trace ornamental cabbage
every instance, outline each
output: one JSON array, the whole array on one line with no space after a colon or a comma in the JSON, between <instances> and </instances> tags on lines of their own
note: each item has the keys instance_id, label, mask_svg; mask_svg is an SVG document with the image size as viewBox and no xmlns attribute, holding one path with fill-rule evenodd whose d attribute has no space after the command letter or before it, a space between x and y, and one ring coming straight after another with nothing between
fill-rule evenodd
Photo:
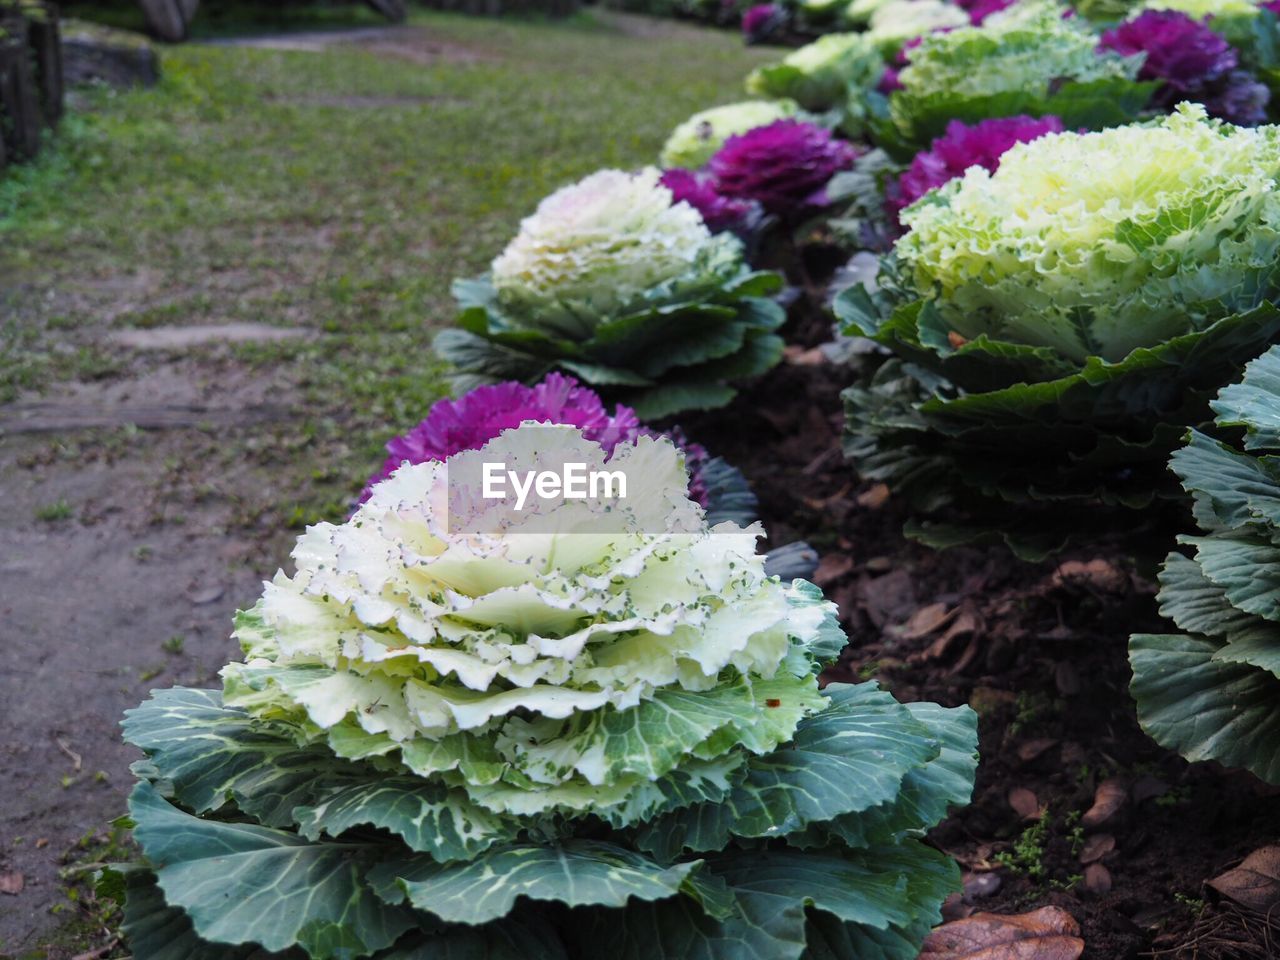
<instances>
[{"instance_id":1,"label":"ornamental cabbage","mask_svg":"<svg viewBox=\"0 0 1280 960\"><path fill-rule=\"evenodd\" d=\"M778 274L753 271L745 264L742 242L728 233L713 236L698 210L674 199L655 168L635 174L603 170L546 198L495 262L490 276L454 283L454 293L462 309L457 328L440 332L435 341L437 352L459 369L454 383L460 392L481 384L513 379L532 384L556 368L573 375L651 420L687 409L721 406L736 394L728 382L760 373L780 360L783 343L774 332L786 318L781 307L769 298L783 285Z\"/></svg>"},{"instance_id":2,"label":"ornamental cabbage","mask_svg":"<svg viewBox=\"0 0 1280 960\"><path fill-rule=\"evenodd\" d=\"M1131 637L1132 686L1141 725L1156 741L1193 761L1213 760L1229 767L1243 767L1270 784L1280 785L1280 587L1274 575L1280 560L1280 435L1275 428L1280 405L1280 347L1274 347L1246 368L1243 382L1226 387L1213 405L1222 435L1237 437L1243 427L1243 444L1222 442L1193 429L1185 446L1173 455L1171 466L1194 499L1194 512L1202 534L1179 538L1189 553L1170 552L1160 574L1160 610L1181 633Z\"/></svg>"},{"instance_id":3,"label":"ornamental cabbage","mask_svg":"<svg viewBox=\"0 0 1280 960\"><path fill-rule=\"evenodd\" d=\"M897 486L924 514L911 528L914 535L941 546L996 532L1027 557L1042 556L1076 537L1157 527L1169 517L1157 507L1178 500L1163 464L1185 429L1206 419L1213 394L1280 333L1278 256L1280 252L1280 128L1239 129L1207 118L1202 107L1185 104L1160 122L1085 134L1054 133L1009 149L994 174L978 166L929 194L901 214L909 231L898 241L874 293L857 286L840 294L835 305L848 333L872 337L897 354L846 392L847 450L864 476Z\"/></svg>"},{"instance_id":4,"label":"ornamental cabbage","mask_svg":"<svg viewBox=\"0 0 1280 960\"><path fill-rule=\"evenodd\" d=\"M970 25L970 17L959 5L943 0L890 0L875 10L870 17L868 35L884 55L891 56L908 40L942 30L947 30Z\"/></svg>"},{"instance_id":5,"label":"ornamental cabbage","mask_svg":"<svg viewBox=\"0 0 1280 960\"><path fill-rule=\"evenodd\" d=\"M1203 103L1211 115L1240 125L1254 125L1265 122L1270 91L1249 72L1236 69L1239 61L1236 49L1208 25L1173 10L1145 10L1102 35L1101 46L1124 55L1143 54L1139 77L1160 82L1152 103L1165 110L1182 99Z\"/></svg>"},{"instance_id":6,"label":"ornamental cabbage","mask_svg":"<svg viewBox=\"0 0 1280 960\"><path fill-rule=\"evenodd\" d=\"M873 89L884 69L884 58L874 42L864 33L831 33L790 53L781 62L756 68L747 78L746 90L756 96L791 98L808 111L824 111L843 106L851 89Z\"/></svg>"},{"instance_id":7,"label":"ornamental cabbage","mask_svg":"<svg viewBox=\"0 0 1280 960\"><path fill-rule=\"evenodd\" d=\"M1018 116L984 120L972 127L955 120L948 124L946 134L933 142L928 150L918 154L897 181L896 188L886 197L886 205L896 220L903 209L913 204L931 190L961 176L972 166L979 166L989 171L997 170L1004 154L1016 144L1030 141L1050 133L1062 132L1063 128L1060 119L1050 116L1039 118Z\"/></svg>"},{"instance_id":8,"label":"ornamental cabbage","mask_svg":"<svg viewBox=\"0 0 1280 960\"><path fill-rule=\"evenodd\" d=\"M787 99L746 101L711 108L693 115L672 132L662 150L660 160L662 167L696 169L702 167L720 147L728 137L797 114L800 108L792 101Z\"/></svg>"},{"instance_id":9,"label":"ornamental cabbage","mask_svg":"<svg viewBox=\"0 0 1280 960\"><path fill-rule=\"evenodd\" d=\"M1012 147L994 173L977 166L901 216L910 231L895 248L918 289L932 300L948 328L967 340L983 336L1050 350L1080 364L1092 355L1117 363L1138 347L1152 347L1257 303L1259 285L1268 283L1280 246L1280 195L1275 190L1280 167L1280 128L1242 129L1206 119L1203 108L1185 105L1157 125L1124 127L1090 134L1062 133Z\"/></svg>"},{"instance_id":10,"label":"ornamental cabbage","mask_svg":"<svg viewBox=\"0 0 1280 960\"><path fill-rule=\"evenodd\" d=\"M835 138L825 128L798 120L782 120L729 139L710 161L708 168L721 195L758 202L764 210L782 218L796 218L825 203L824 189L835 173L852 167L858 155L857 149L849 142Z\"/></svg>"},{"instance_id":11,"label":"ornamental cabbage","mask_svg":"<svg viewBox=\"0 0 1280 960\"><path fill-rule=\"evenodd\" d=\"M568 301L591 313L612 313L650 289L683 274L711 243L710 234L701 217L690 206L671 203L670 193L659 185L660 172L651 168L635 175L615 170L602 170L571 186L560 189L540 202L535 213L521 222L519 232L492 264L492 281L501 304L537 309Z\"/></svg>"},{"instance_id":12,"label":"ornamental cabbage","mask_svg":"<svg viewBox=\"0 0 1280 960\"><path fill-rule=\"evenodd\" d=\"M918 838L972 791L977 727L972 710L900 703L871 684L818 686L817 672L845 642L830 604L809 584L765 577L753 546L760 528L706 527L699 507L684 497L681 457L669 441L646 438L616 448L607 466L646 480L627 500L547 500L527 519L448 480L487 461L533 468L576 461L601 470L605 452L573 430L528 424L503 434L484 449L399 469L345 524L313 526L297 543L294 575L278 574L257 606L237 619L245 660L223 668L223 690L167 689L126 715L125 738L146 752L129 808L143 860L124 868L125 932L136 960L246 957L257 948L321 960L478 955L494 960L564 960L568 955L684 959L695 941L706 958L798 960L813 948L834 959L911 960L959 876L953 863Z\"/></svg>"},{"instance_id":13,"label":"ornamental cabbage","mask_svg":"<svg viewBox=\"0 0 1280 960\"><path fill-rule=\"evenodd\" d=\"M1208 17L1254 17L1260 7L1251 0L1144 0L1139 9L1156 10L1168 10L1180 12L1196 20L1202 20Z\"/></svg>"},{"instance_id":14,"label":"ornamental cabbage","mask_svg":"<svg viewBox=\"0 0 1280 960\"><path fill-rule=\"evenodd\" d=\"M1146 10L1101 35L1101 46L1126 56L1144 54L1139 78L1162 81L1175 94L1184 94L1221 78L1238 65L1237 55L1230 44L1205 24L1177 11L1169 10Z\"/></svg>"},{"instance_id":15,"label":"ornamental cabbage","mask_svg":"<svg viewBox=\"0 0 1280 960\"><path fill-rule=\"evenodd\" d=\"M1133 118L1146 103L1153 86L1134 83L1140 58L1125 59L1113 53L1097 50L1098 39L1079 18L1063 19L1063 8L1047 0L1029 0L987 17L982 24L929 35L911 51L909 64L898 73L901 86L890 98L889 108L898 136L919 148L942 134L947 123L954 119L971 124L992 117L1016 115L1059 115L1068 129L1087 127L1091 129L1123 123Z\"/></svg>"},{"instance_id":16,"label":"ornamental cabbage","mask_svg":"<svg viewBox=\"0 0 1280 960\"><path fill-rule=\"evenodd\" d=\"M722 193L714 176L681 168L672 168L664 172L660 182L672 192L673 203L686 203L698 211L709 229L714 233L729 231L740 233L746 232L761 217L759 208L755 201L728 196Z\"/></svg>"}]
</instances>

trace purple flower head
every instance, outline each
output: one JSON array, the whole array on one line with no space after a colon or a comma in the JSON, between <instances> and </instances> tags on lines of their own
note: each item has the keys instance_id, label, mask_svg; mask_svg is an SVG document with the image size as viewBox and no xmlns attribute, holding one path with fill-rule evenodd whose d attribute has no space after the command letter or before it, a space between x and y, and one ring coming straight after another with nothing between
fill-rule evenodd
<instances>
[{"instance_id":1,"label":"purple flower head","mask_svg":"<svg viewBox=\"0 0 1280 960\"><path fill-rule=\"evenodd\" d=\"M1280 16L1280 0L1268 0L1260 5L1260 8L1268 10L1277 15Z\"/></svg>"},{"instance_id":2,"label":"purple flower head","mask_svg":"<svg viewBox=\"0 0 1280 960\"><path fill-rule=\"evenodd\" d=\"M834 138L829 131L813 124L792 119L784 119L729 138L707 165L722 195L757 201L767 211L781 216L794 215L808 207L826 203L824 188L834 173L851 168L859 152L851 143Z\"/></svg>"},{"instance_id":3,"label":"purple flower head","mask_svg":"<svg viewBox=\"0 0 1280 960\"><path fill-rule=\"evenodd\" d=\"M1146 57L1139 74L1139 79L1163 81L1173 92L1184 92L1222 77L1237 67L1237 54L1229 43L1203 23L1177 11L1147 10L1136 17L1102 34L1100 48L1114 51L1127 56L1145 52Z\"/></svg>"},{"instance_id":4,"label":"purple flower head","mask_svg":"<svg viewBox=\"0 0 1280 960\"><path fill-rule=\"evenodd\" d=\"M785 12L780 5L773 3L764 3L755 5L746 10L742 17L741 25L744 36L750 41L756 41L766 36L779 26L785 17Z\"/></svg>"},{"instance_id":5,"label":"purple flower head","mask_svg":"<svg viewBox=\"0 0 1280 960\"><path fill-rule=\"evenodd\" d=\"M886 199L886 206L896 220L901 211L929 191L963 174L969 167L977 165L994 172L998 168L1002 155L1016 144L1031 141L1050 133L1062 132L1062 121L1053 115L1037 118L1021 115L1012 117L986 119L972 126L953 120L948 124L945 135L931 142L930 150L919 152L899 179L895 193Z\"/></svg>"},{"instance_id":6,"label":"purple flower head","mask_svg":"<svg viewBox=\"0 0 1280 960\"><path fill-rule=\"evenodd\" d=\"M681 168L672 168L661 174L660 183L671 191L674 203L686 202L700 213L708 228L714 233L743 228L748 225L755 208L751 201L724 196L718 191L715 179L706 174L698 173Z\"/></svg>"},{"instance_id":7,"label":"purple flower head","mask_svg":"<svg viewBox=\"0 0 1280 960\"><path fill-rule=\"evenodd\" d=\"M641 424L632 409L619 404L610 416L598 395L572 378L553 372L534 388L510 381L476 388L456 400L442 399L434 404L425 419L405 435L393 439L385 446L389 454L381 469L370 479L360 498L362 503L369 496L373 485L391 476L404 462L418 463L444 460L457 453L480 448L505 430L513 428L526 421L567 424L577 427L587 439L597 442L609 455L619 443L631 442L641 436L658 436ZM694 469L707 461L709 455L700 445L687 443L682 435L673 431L671 438L683 449L691 475L690 496L705 506L706 486Z\"/></svg>"}]
</instances>

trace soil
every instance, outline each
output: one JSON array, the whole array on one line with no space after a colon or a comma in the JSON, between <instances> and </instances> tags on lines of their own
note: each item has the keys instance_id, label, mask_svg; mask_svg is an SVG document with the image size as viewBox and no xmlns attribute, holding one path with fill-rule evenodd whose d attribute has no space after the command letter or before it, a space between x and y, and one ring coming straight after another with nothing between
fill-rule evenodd
<instances>
[{"instance_id":1,"label":"soil","mask_svg":"<svg viewBox=\"0 0 1280 960\"><path fill-rule=\"evenodd\" d=\"M65 384L32 401L0 408L0 483L7 507L0 516L0 782L0 875L20 875L22 888L0 899L0 956L23 956L76 913L65 888L108 842L108 821L123 812L136 751L120 742L118 720L154 687L215 684L217 669L237 652L226 627L234 610L251 598L287 553L286 536L245 523L245 504L263 495L284 496L260 470L241 458L225 456L287 414L288 383L254 381L215 350L109 381ZM83 944L63 952L55 947L41 957L62 958L83 952Z\"/></svg>"},{"instance_id":2,"label":"soil","mask_svg":"<svg viewBox=\"0 0 1280 960\"><path fill-rule=\"evenodd\" d=\"M1050 904L1066 909L1078 920L1089 960L1151 956L1184 958L1277 957L1280 928L1213 901L1203 884L1263 845L1280 840L1279 791L1211 764L1190 764L1148 739L1138 725L1128 689L1128 634L1169 629L1156 611L1155 584L1118 548L1064 554L1040 565L1020 563L1005 549L933 551L902 538L905 511L883 487L860 485L838 450L843 420L838 393L852 374L825 362L816 350L791 347L786 362L757 383L728 410L687 421L687 432L742 469L758 494L772 544L807 538L823 557L815 579L839 605L851 642L828 680L877 679L901 699L971 704L980 716L980 764L972 805L956 812L932 832L929 841L958 860L965 874L965 894L947 902L946 917L953 920L978 911L1019 913ZM1119 802L1115 814L1093 826L1086 816L1104 782ZM827 334L811 321L792 334L816 344Z\"/></svg>"}]
</instances>

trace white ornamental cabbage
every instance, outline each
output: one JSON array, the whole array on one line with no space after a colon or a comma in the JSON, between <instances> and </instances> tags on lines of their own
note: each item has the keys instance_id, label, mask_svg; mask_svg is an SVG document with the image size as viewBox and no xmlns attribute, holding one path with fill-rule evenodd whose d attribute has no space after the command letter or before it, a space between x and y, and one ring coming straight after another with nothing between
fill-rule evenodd
<instances>
[{"instance_id":1,"label":"white ornamental cabbage","mask_svg":"<svg viewBox=\"0 0 1280 960\"><path fill-rule=\"evenodd\" d=\"M870 15L868 36L883 53L892 56L907 40L928 35L939 30L949 30L970 25L970 17L963 8L945 0L888 0L878 6Z\"/></svg>"},{"instance_id":2,"label":"white ornamental cabbage","mask_svg":"<svg viewBox=\"0 0 1280 960\"><path fill-rule=\"evenodd\" d=\"M897 244L897 253L912 271L918 291L933 298L950 327L969 340L982 334L1053 349L1077 362L1092 354L1117 362L1136 347L1156 345L1256 303L1258 289L1273 285L1269 278L1280 249L1280 202L1274 189L1280 170L1280 127L1240 128L1207 119L1202 107L1185 104L1158 124L1129 126L1095 133L1060 133L1011 148L994 174L977 167L921 200L902 215L910 231Z\"/></svg>"},{"instance_id":3,"label":"white ornamental cabbage","mask_svg":"<svg viewBox=\"0 0 1280 960\"><path fill-rule=\"evenodd\" d=\"M652 288L688 272L697 258L712 245L712 236L699 213L687 203L673 204L671 191L659 183L659 170L650 167L636 174L604 169L541 200L536 212L523 220L518 234L492 264L492 280L501 301L534 310L541 305L573 303L588 311L609 315Z\"/></svg>"},{"instance_id":4,"label":"white ornamental cabbage","mask_svg":"<svg viewBox=\"0 0 1280 960\"><path fill-rule=\"evenodd\" d=\"M474 801L495 811L524 814L555 809L600 810L623 803L639 789L679 768L712 765L720 776L752 754L766 753L791 736L798 721L823 705L806 651L832 607L766 576L754 545L762 530L725 523L707 529L699 506L687 498L682 456L665 437L618 446L606 469L630 474L632 491L624 511L613 501L560 501L548 512L524 516L492 502L461 503L447 481L492 460L531 470L546 466L547 455L605 470L605 453L571 428L529 424L445 462L406 465L381 484L348 522L313 526L294 548L295 574L278 574L238 630L248 661L225 668L225 702L264 718L285 717L346 758L395 754L415 774L465 788Z\"/></svg>"}]
</instances>

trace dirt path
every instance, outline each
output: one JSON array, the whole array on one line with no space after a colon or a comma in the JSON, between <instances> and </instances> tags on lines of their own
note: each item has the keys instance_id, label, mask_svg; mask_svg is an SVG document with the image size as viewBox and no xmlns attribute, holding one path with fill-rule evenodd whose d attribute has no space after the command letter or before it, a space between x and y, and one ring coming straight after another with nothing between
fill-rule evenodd
<instances>
[{"instance_id":1,"label":"dirt path","mask_svg":"<svg viewBox=\"0 0 1280 960\"><path fill-rule=\"evenodd\" d=\"M4 733L0 747L0 821L6 825L0 874L21 874L24 889L0 903L0 948L19 955L65 920L55 909L66 900L59 869L88 854L109 818L123 811L134 752L119 741L121 713L159 685L211 683L219 666L235 653L227 631L233 609L253 600L259 580L274 569L275 536L268 530L256 536L226 535L242 523L237 506L265 482L259 469L225 462L226 441L289 413L281 386L251 381L209 357L199 361L175 351L158 370L106 384L72 384L39 399L0 408L0 484L7 504L0 518L0 700Z\"/></svg>"}]
</instances>

